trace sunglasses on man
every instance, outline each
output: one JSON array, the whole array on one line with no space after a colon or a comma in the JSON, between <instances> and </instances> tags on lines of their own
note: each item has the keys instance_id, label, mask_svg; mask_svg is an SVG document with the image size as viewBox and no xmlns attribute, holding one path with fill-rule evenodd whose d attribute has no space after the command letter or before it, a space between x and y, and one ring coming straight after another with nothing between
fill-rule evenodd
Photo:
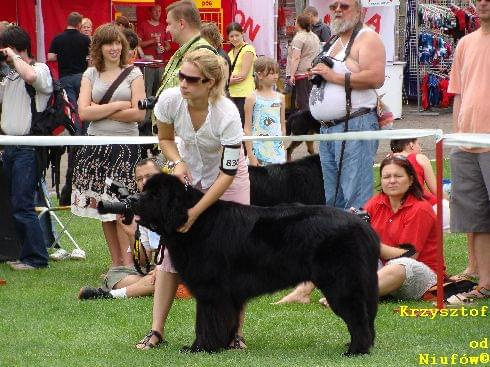
<instances>
[{"instance_id":1,"label":"sunglasses on man","mask_svg":"<svg viewBox=\"0 0 490 367\"><path fill-rule=\"evenodd\" d=\"M337 2L330 5L329 6L330 11L336 11L339 7L341 11L345 11L349 9L350 7L350 5L348 4L339 2L338 4Z\"/></svg>"},{"instance_id":2,"label":"sunglasses on man","mask_svg":"<svg viewBox=\"0 0 490 367\"><path fill-rule=\"evenodd\" d=\"M180 71L178 73L178 77L180 81L186 80L185 81L189 84L196 84L200 82L203 84L208 82L211 79L194 76L190 76L185 74Z\"/></svg>"}]
</instances>

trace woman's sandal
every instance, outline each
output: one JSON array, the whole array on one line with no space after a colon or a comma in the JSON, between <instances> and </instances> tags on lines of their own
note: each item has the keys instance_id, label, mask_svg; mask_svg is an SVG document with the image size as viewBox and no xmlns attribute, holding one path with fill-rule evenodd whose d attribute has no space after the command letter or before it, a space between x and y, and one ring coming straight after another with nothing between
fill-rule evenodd
<instances>
[{"instance_id":1,"label":"woman's sandal","mask_svg":"<svg viewBox=\"0 0 490 367\"><path fill-rule=\"evenodd\" d=\"M471 300L490 299L490 290L480 286L476 286L474 289L468 292L461 294L465 297Z\"/></svg>"},{"instance_id":2,"label":"woman's sandal","mask_svg":"<svg viewBox=\"0 0 490 367\"><path fill-rule=\"evenodd\" d=\"M234 349L243 350L247 348L246 344L245 343L245 339L241 336L237 334L234 338L231 345L226 349Z\"/></svg>"},{"instance_id":3,"label":"woman's sandal","mask_svg":"<svg viewBox=\"0 0 490 367\"><path fill-rule=\"evenodd\" d=\"M136 344L136 349L146 350L158 347L166 343L161 334L161 333L155 330L150 330L150 332L140 341ZM156 343L149 342L154 335L157 339Z\"/></svg>"}]
</instances>

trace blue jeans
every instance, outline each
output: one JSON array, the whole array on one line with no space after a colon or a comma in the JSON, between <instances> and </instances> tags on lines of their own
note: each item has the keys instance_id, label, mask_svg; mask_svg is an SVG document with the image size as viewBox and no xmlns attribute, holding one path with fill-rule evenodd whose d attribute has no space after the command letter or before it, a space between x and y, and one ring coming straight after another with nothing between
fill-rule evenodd
<instances>
[{"instance_id":1,"label":"blue jeans","mask_svg":"<svg viewBox=\"0 0 490 367\"><path fill-rule=\"evenodd\" d=\"M345 209L349 209L350 207L359 208L363 206L373 194L373 169L374 159L378 146L378 140L357 140L355 141L346 141L340 179L340 183L335 207ZM326 201L326 205L333 206L337 182L338 169L339 165L341 148L341 141L320 141L319 151L323 174L324 186ZM379 130L376 112L372 112L349 120L349 131L372 131ZM320 131L323 134L344 132L344 122L335 126L328 128L322 127Z\"/></svg>"},{"instance_id":2,"label":"blue jeans","mask_svg":"<svg viewBox=\"0 0 490 367\"><path fill-rule=\"evenodd\" d=\"M44 240L40 223L34 209L36 187L38 180L38 176L35 147L26 146L7 146L4 151L3 162L4 171L7 179L10 185L9 190L14 221L22 247L20 257L20 261L35 267L45 267L48 263L48 255Z\"/></svg>"}]
</instances>

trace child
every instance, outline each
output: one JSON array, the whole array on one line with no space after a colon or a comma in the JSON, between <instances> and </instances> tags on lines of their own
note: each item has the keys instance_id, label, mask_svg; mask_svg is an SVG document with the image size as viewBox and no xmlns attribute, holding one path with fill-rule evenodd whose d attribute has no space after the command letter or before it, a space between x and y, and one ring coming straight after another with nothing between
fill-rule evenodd
<instances>
[{"instance_id":1,"label":"child","mask_svg":"<svg viewBox=\"0 0 490 367\"><path fill-rule=\"evenodd\" d=\"M244 107L245 113L244 131L246 135L261 136L278 136L285 135L285 100L283 95L275 90L275 86L278 79L279 66L276 61L268 57L259 57L254 64L254 73L255 77L256 91L246 98ZM256 166L277 163L282 163L286 161L286 157L284 145L283 141L247 141L245 144L250 165Z\"/></svg>"},{"instance_id":2,"label":"child","mask_svg":"<svg viewBox=\"0 0 490 367\"><path fill-rule=\"evenodd\" d=\"M436 187L436 177L434 173L428 157L421 153L421 147L417 138L413 138L409 139L405 139L391 140L390 145L391 149L394 154L405 156L412 165L417 175L419 181L424 190L424 198L429 201L436 212L437 209L436 204L437 201L436 196L437 185ZM449 219L450 217L448 196L444 192L443 201L443 230L449 230Z\"/></svg>"}]
</instances>

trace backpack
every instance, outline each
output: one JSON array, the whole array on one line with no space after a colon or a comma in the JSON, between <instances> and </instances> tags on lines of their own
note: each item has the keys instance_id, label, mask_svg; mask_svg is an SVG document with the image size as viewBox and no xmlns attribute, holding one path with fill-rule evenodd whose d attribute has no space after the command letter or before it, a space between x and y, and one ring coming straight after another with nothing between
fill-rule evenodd
<instances>
[{"instance_id":1,"label":"backpack","mask_svg":"<svg viewBox=\"0 0 490 367\"><path fill-rule=\"evenodd\" d=\"M75 135L78 118L76 110L72 103L68 100L66 92L61 86L58 80L52 78L53 84L53 90L49 99L45 110L41 112L36 111L35 97L36 93L35 88L25 82L26 90L31 100L31 105L32 121L30 134L38 136L55 136L63 134L65 130L71 135Z\"/></svg>"},{"instance_id":2,"label":"backpack","mask_svg":"<svg viewBox=\"0 0 490 367\"><path fill-rule=\"evenodd\" d=\"M41 112L37 112L35 100L36 91L34 87L25 83L26 90L31 100L31 108L32 118L30 135L43 136L58 136L66 132L74 136L76 131L76 126L79 122L78 115L76 110L72 103L68 100L66 92L61 86L58 80L55 80L51 74L53 85L53 90L50 96L45 110ZM60 196L59 188L60 184L60 173L61 157L65 150L65 146L57 146L47 147L42 146L36 147L38 172L39 176L44 178L47 168L51 167L51 172L53 185L56 189L58 199Z\"/></svg>"}]
</instances>

